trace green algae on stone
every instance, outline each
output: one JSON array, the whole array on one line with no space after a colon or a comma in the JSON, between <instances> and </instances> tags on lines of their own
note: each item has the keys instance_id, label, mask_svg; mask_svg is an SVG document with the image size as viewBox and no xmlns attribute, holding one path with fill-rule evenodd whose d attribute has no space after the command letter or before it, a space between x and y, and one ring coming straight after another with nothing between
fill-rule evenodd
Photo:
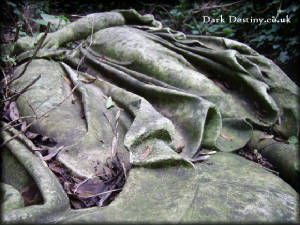
<instances>
[{"instance_id":1,"label":"green algae on stone","mask_svg":"<svg viewBox=\"0 0 300 225\"><path fill-rule=\"evenodd\" d=\"M1 190L1 212L3 213L16 209L24 207L24 201L20 193L12 186L8 184L2 183L0 184Z\"/></svg>"},{"instance_id":2,"label":"green algae on stone","mask_svg":"<svg viewBox=\"0 0 300 225\"><path fill-rule=\"evenodd\" d=\"M272 163L279 172L279 175L291 184L294 188L299 189L299 145L294 144L290 144L279 142L271 138L264 139L265 133L257 130L255 130L251 139L248 145L250 149L257 149L262 155L264 157L271 163Z\"/></svg>"},{"instance_id":3,"label":"green algae on stone","mask_svg":"<svg viewBox=\"0 0 300 225\"><path fill-rule=\"evenodd\" d=\"M20 161L18 161L16 157L10 152L10 150L4 147L1 151L1 170L2 172L1 181L7 184L12 186L19 191L23 188L32 183L32 178L28 173Z\"/></svg>"},{"instance_id":4,"label":"green algae on stone","mask_svg":"<svg viewBox=\"0 0 300 225\"><path fill-rule=\"evenodd\" d=\"M138 167L131 170L126 184L116 200L108 206L104 208L95 208L90 210L85 214L83 210L81 215L67 219L65 223L108 222L194 222L200 223L213 222L280 222L284 221L295 222L298 220L298 205L297 194L289 185L273 174L265 170L258 165L239 156L229 153L218 153L210 158L209 163L204 163L196 164L196 170L179 164L177 166L154 168L146 168Z\"/></svg>"},{"instance_id":5,"label":"green algae on stone","mask_svg":"<svg viewBox=\"0 0 300 225\"><path fill-rule=\"evenodd\" d=\"M36 183L42 195L43 199L43 205L34 205L22 208L18 208L10 211L3 214L1 218L3 222L8 223L25 222L30 223L38 221L43 222L54 220L55 216L61 213L70 208L67 196L57 179L54 175L50 170L38 157L31 152L29 150L20 140L14 139L7 143L6 146L17 159L19 160ZM4 141L10 140L9 139L18 132L14 128L10 128L9 131L2 131L1 135Z\"/></svg>"},{"instance_id":6,"label":"green algae on stone","mask_svg":"<svg viewBox=\"0 0 300 225\"><path fill-rule=\"evenodd\" d=\"M10 88L20 91L38 76L42 76L16 101L21 116L41 115L50 110L50 114L39 120L31 127L32 131L51 137L64 147L56 158L76 175L88 178L96 175L95 166L102 171L104 162L112 155L112 145L117 135L117 149L126 168L134 165L128 176L124 189L108 207L80 210L71 210L65 193L50 170L17 138L5 145L24 167L37 184L44 198L43 204L13 210L3 215L4 222L124 222L244 222L294 222L298 220L298 194L286 183L278 177L255 164L231 153L245 146L250 139L254 146L260 146L261 142L252 132L253 127L257 129L268 129L287 138L299 135L298 87L270 60L260 55L245 44L219 37L185 35L164 27L150 15L142 16L134 10L118 10L113 12L91 14L76 21L53 33L48 34L43 46L28 67L24 75L12 83ZM289 183L296 182L299 171L294 149L276 144L276 150L263 146L267 155L288 178ZM34 51L38 40L31 38L21 38L14 46L14 54L18 54L15 76L21 73ZM190 158L197 156L203 148L222 151L211 157L209 162L190 166ZM62 47L65 43L81 39L82 43L77 49L67 50ZM106 109L106 102L109 95L116 104L112 109ZM0 131L5 141L16 131L11 128L11 132ZM181 155L174 151L179 146L184 146ZM118 124L117 133L112 129ZM76 84L76 90L71 93Z\"/></svg>"}]
</instances>

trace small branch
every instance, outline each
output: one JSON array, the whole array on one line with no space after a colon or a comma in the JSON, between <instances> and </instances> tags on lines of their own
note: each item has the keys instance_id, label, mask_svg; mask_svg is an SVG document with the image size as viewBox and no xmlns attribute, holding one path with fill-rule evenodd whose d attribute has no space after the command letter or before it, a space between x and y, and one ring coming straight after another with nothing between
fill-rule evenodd
<instances>
[{"instance_id":1,"label":"small branch","mask_svg":"<svg viewBox=\"0 0 300 225\"><path fill-rule=\"evenodd\" d=\"M24 128L24 130L19 132L9 139L4 142L0 145L0 148L6 145L7 143L16 138L21 134L25 133L28 129L29 128L35 123L42 118L46 116L51 112L61 105L62 104L69 98L71 97L73 93L76 89L80 83L77 83L71 91L71 93L67 96L59 103L43 114L37 118L35 119L29 124Z\"/></svg>"},{"instance_id":2,"label":"small branch","mask_svg":"<svg viewBox=\"0 0 300 225\"><path fill-rule=\"evenodd\" d=\"M36 118L38 117L36 112L25 96L23 96L25 100L31 109L34 114Z\"/></svg>"},{"instance_id":3,"label":"small branch","mask_svg":"<svg viewBox=\"0 0 300 225\"><path fill-rule=\"evenodd\" d=\"M112 130L114 135L115 135L114 130L114 128L111 121L109 119L105 112L103 112L104 117L105 117L109 124Z\"/></svg>"},{"instance_id":4,"label":"small branch","mask_svg":"<svg viewBox=\"0 0 300 225\"><path fill-rule=\"evenodd\" d=\"M28 14L25 12L28 12L28 8L26 7L21 7L23 8L23 12L22 14L24 22L26 29L27 33L26 31L27 34L28 32L29 31L33 37L33 32L29 22L26 14Z\"/></svg>"},{"instance_id":5,"label":"small branch","mask_svg":"<svg viewBox=\"0 0 300 225\"><path fill-rule=\"evenodd\" d=\"M94 41L92 37L93 37L94 31L94 18L93 16L92 24L91 28L92 27L90 38L90 43L88 47L87 46L86 50L89 50ZM80 60L77 66L76 73L77 73L77 77L79 77L79 69L82 63L83 63L86 56L87 55L83 55L83 56Z\"/></svg>"},{"instance_id":6,"label":"small branch","mask_svg":"<svg viewBox=\"0 0 300 225\"><path fill-rule=\"evenodd\" d=\"M153 14L153 10L154 12L156 8L160 8L164 11L165 11L167 15L168 15L170 19L174 21L174 17L170 14L169 10L168 10L162 5L154 5L151 11L150 10L150 14Z\"/></svg>"},{"instance_id":7,"label":"small branch","mask_svg":"<svg viewBox=\"0 0 300 225\"><path fill-rule=\"evenodd\" d=\"M273 173L277 175L278 176L279 176L279 172L276 171L269 168L265 167L261 165L259 166L267 170L268 171Z\"/></svg>"},{"instance_id":8,"label":"small branch","mask_svg":"<svg viewBox=\"0 0 300 225\"><path fill-rule=\"evenodd\" d=\"M278 10L277 9L277 14L275 18L276 19L277 19L280 13L282 6L282 0L280 0L280 4Z\"/></svg>"},{"instance_id":9,"label":"small branch","mask_svg":"<svg viewBox=\"0 0 300 225\"><path fill-rule=\"evenodd\" d=\"M5 124L7 125L3 127L2 126L1 130L4 131L10 128L11 127L12 127L11 123L12 124L17 121L21 119L32 118L37 118L34 116L23 116L25 117L20 117L11 121ZM17 126L21 124L21 123L16 124L18 125L14 125L12 126Z\"/></svg>"},{"instance_id":10,"label":"small branch","mask_svg":"<svg viewBox=\"0 0 300 225\"><path fill-rule=\"evenodd\" d=\"M1 66L1 71L4 77L5 87L5 98L8 97L8 84L7 86L8 82L8 79L6 74L2 67Z\"/></svg>"},{"instance_id":11,"label":"small branch","mask_svg":"<svg viewBox=\"0 0 300 225\"><path fill-rule=\"evenodd\" d=\"M14 98L16 98L23 94L30 86L32 86L35 82L41 78L41 74L37 77L27 85L19 92L8 98L1 102L11 101L9 100L14 100Z\"/></svg>"},{"instance_id":12,"label":"small branch","mask_svg":"<svg viewBox=\"0 0 300 225\"><path fill-rule=\"evenodd\" d=\"M205 10L209 10L213 9L226 7L236 4L246 1L247 0L239 0L241 1L237 1L235 2L222 5L213 6L209 7L205 7L198 9L193 10L192 13L195 14L199 13L200 12Z\"/></svg>"},{"instance_id":13,"label":"small branch","mask_svg":"<svg viewBox=\"0 0 300 225\"><path fill-rule=\"evenodd\" d=\"M122 189L120 188L116 189L103 192L96 194L91 195L82 197L83 198L89 198L94 197L108 193L110 193L115 191L119 191Z\"/></svg>"},{"instance_id":14,"label":"small branch","mask_svg":"<svg viewBox=\"0 0 300 225\"><path fill-rule=\"evenodd\" d=\"M65 146L61 146L55 149L55 150L46 156L42 158L44 161L48 161L57 155L64 147Z\"/></svg>"},{"instance_id":15,"label":"small branch","mask_svg":"<svg viewBox=\"0 0 300 225\"><path fill-rule=\"evenodd\" d=\"M118 137L119 135L117 129L118 131L119 119L121 110L119 110L116 115L115 118L115 123L114 127L112 123L109 119L105 113L103 112L104 117L106 118L112 130L113 136L111 147L112 156L115 157L117 152L117 147Z\"/></svg>"},{"instance_id":16,"label":"small branch","mask_svg":"<svg viewBox=\"0 0 300 225\"><path fill-rule=\"evenodd\" d=\"M20 24L18 23L16 27L16 32L15 37L13 41L14 43L17 42L18 38L19 38Z\"/></svg>"},{"instance_id":17,"label":"small branch","mask_svg":"<svg viewBox=\"0 0 300 225\"><path fill-rule=\"evenodd\" d=\"M51 23L49 21L47 27L47 28L44 35L38 44L36 49L34 53L30 59L26 64L24 67L23 71L16 77L13 79L9 81L8 85L9 85L14 81L22 76L23 76L23 75L26 71L29 65L36 56L42 45L46 38L50 28Z\"/></svg>"},{"instance_id":18,"label":"small branch","mask_svg":"<svg viewBox=\"0 0 300 225\"><path fill-rule=\"evenodd\" d=\"M9 127L11 132L16 136L17 135L19 137L20 141L24 143L27 147L33 151L39 151L40 149L34 145L32 141L28 140L25 135L20 133L14 128L10 125L4 122L1 123L4 123L5 127ZM1 149L4 145L2 146L1 144Z\"/></svg>"}]
</instances>

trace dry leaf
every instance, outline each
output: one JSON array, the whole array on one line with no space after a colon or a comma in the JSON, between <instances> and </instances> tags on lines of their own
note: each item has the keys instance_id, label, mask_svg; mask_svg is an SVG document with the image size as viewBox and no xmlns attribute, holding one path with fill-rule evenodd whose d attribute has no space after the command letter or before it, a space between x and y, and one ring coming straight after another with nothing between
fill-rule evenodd
<instances>
[{"instance_id":1,"label":"dry leaf","mask_svg":"<svg viewBox=\"0 0 300 225\"><path fill-rule=\"evenodd\" d=\"M82 81L81 82L89 84L94 82L96 79L97 78L91 77L85 77L85 79L81 79L78 81Z\"/></svg>"},{"instance_id":2,"label":"dry leaf","mask_svg":"<svg viewBox=\"0 0 300 225\"><path fill-rule=\"evenodd\" d=\"M204 153L200 152L199 155L211 155L216 154L216 151L211 151L209 152L202 152Z\"/></svg>"},{"instance_id":3,"label":"dry leaf","mask_svg":"<svg viewBox=\"0 0 300 225\"><path fill-rule=\"evenodd\" d=\"M88 198L98 194L104 191L105 191L106 185L100 180L92 179L90 179L88 180L77 187L76 192L77 196L81 198Z\"/></svg>"},{"instance_id":4,"label":"dry leaf","mask_svg":"<svg viewBox=\"0 0 300 225\"><path fill-rule=\"evenodd\" d=\"M180 145L178 146L177 146L175 150L177 153L181 153L185 147L184 145Z\"/></svg>"},{"instance_id":5,"label":"dry leaf","mask_svg":"<svg viewBox=\"0 0 300 225\"><path fill-rule=\"evenodd\" d=\"M288 144L289 144L288 140L286 140L282 138L278 137L274 137L274 141L275 140L279 142L282 142Z\"/></svg>"},{"instance_id":6,"label":"dry leaf","mask_svg":"<svg viewBox=\"0 0 300 225\"><path fill-rule=\"evenodd\" d=\"M57 148L52 152L46 156L44 157L43 158L44 161L47 161L51 159L57 155L64 147L65 146L59 146L61 147Z\"/></svg>"},{"instance_id":7,"label":"dry leaf","mask_svg":"<svg viewBox=\"0 0 300 225\"><path fill-rule=\"evenodd\" d=\"M14 121L18 120L20 117L17 107L15 102L12 102L9 106L9 115L11 120Z\"/></svg>"},{"instance_id":8,"label":"dry leaf","mask_svg":"<svg viewBox=\"0 0 300 225\"><path fill-rule=\"evenodd\" d=\"M38 135L39 137L39 134L28 131L25 133L25 134L27 138L31 139L35 139Z\"/></svg>"},{"instance_id":9,"label":"dry leaf","mask_svg":"<svg viewBox=\"0 0 300 225\"><path fill-rule=\"evenodd\" d=\"M61 167L57 161L56 161L49 163L48 166L50 170L58 174L62 175L64 173L64 169Z\"/></svg>"},{"instance_id":10,"label":"dry leaf","mask_svg":"<svg viewBox=\"0 0 300 225\"><path fill-rule=\"evenodd\" d=\"M116 138L116 136L114 136L112 140L112 144L111 148L112 156L115 157L117 150L117 143L118 133Z\"/></svg>"},{"instance_id":11,"label":"dry leaf","mask_svg":"<svg viewBox=\"0 0 300 225\"><path fill-rule=\"evenodd\" d=\"M263 135L261 136L260 136L259 140L270 139L271 139L275 136L273 135Z\"/></svg>"},{"instance_id":12,"label":"dry leaf","mask_svg":"<svg viewBox=\"0 0 300 225\"><path fill-rule=\"evenodd\" d=\"M21 131L24 133L26 131L26 127L27 125L26 121L22 121L21 124Z\"/></svg>"},{"instance_id":13,"label":"dry leaf","mask_svg":"<svg viewBox=\"0 0 300 225\"><path fill-rule=\"evenodd\" d=\"M220 136L228 141L232 141L232 138L229 137L224 134L221 133Z\"/></svg>"},{"instance_id":14,"label":"dry leaf","mask_svg":"<svg viewBox=\"0 0 300 225\"><path fill-rule=\"evenodd\" d=\"M70 200L70 201L72 205L75 209L79 209L83 208L80 201L76 200Z\"/></svg>"},{"instance_id":15,"label":"dry leaf","mask_svg":"<svg viewBox=\"0 0 300 225\"><path fill-rule=\"evenodd\" d=\"M227 91L227 88L221 83L215 80L214 81L215 85L217 85L221 90L226 91Z\"/></svg>"},{"instance_id":16,"label":"dry leaf","mask_svg":"<svg viewBox=\"0 0 300 225\"><path fill-rule=\"evenodd\" d=\"M66 82L71 88L72 84L72 83L69 78L68 78L63 75L61 75Z\"/></svg>"},{"instance_id":17,"label":"dry leaf","mask_svg":"<svg viewBox=\"0 0 300 225\"><path fill-rule=\"evenodd\" d=\"M211 156L207 155L204 155L206 156L200 156L196 158L192 159L189 160L194 163L197 162L206 160Z\"/></svg>"},{"instance_id":18,"label":"dry leaf","mask_svg":"<svg viewBox=\"0 0 300 225\"><path fill-rule=\"evenodd\" d=\"M140 160L144 160L150 153L151 150L149 146L148 147L147 145L146 150L140 158Z\"/></svg>"},{"instance_id":19,"label":"dry leaf","mask_svg":"<svg viewBox=\"0 0 300 225\"><path fill-rule=\"evenodd\" d=\"M40 194L39 190L35 183L33 183L21 189L21 192L20 190L22 197L23 197L25 206L28 206L38 204L42 202L42 198Z\"/></svg>"}]
</instances>

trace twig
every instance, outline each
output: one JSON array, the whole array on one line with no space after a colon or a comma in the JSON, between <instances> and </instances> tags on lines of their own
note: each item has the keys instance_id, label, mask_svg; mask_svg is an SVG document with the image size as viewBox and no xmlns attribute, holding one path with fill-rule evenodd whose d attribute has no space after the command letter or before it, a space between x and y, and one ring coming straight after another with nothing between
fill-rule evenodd
<instances>
[{"instance_id":1,"label":"twig","mask_svg":"<svg viewBox=\"0 0 300 225\"><path fill-rule=\"evenodd\" d=\"M44 34L44 35L37 46L37 47L34 53L30 59L26 64L24 67L23 71L16 77L9 81L8 85L9 85L14 81L22 76L23 76L23 75L26 71L29 65L36 56L46 38L50 28L51 23L49 21L47 27L47 28Z\"/></svg>"},{"instance_id":2,"label":"twig","mask_svg":"<svg viewBox=\"0 0 300 225\"><path fill-rule=\"evenodd\" d=\"M19 37L20 26L19 22L16 27L16 32L15 37L13 41L14 42L16 42L17 41Z\"/></svg>"},{"instance_id":3,"label":"twig","mask_svg":"<svg viewBox=\"0 0 300 225\"><path fill-rule=\"evenodd\" d=\"M103 194L110 193L112 192L121 190L121 188L117 188L119 189L115 189L107 191L92 195L82 197L82 198L86 198L95 197Z\"/></svg>"},{"instance_id":4,"label":"twig","mask_svg":"<svg viewBox=\"0 0 300 225\"><path fill-rule=\"evenodd\" d=\"M165 11L171 20L174 20L174 17L170 14L169 10L167 10L164 6L160 5L154 5L154 6L150 12L150 14L153 14L153 12L156 8L160 8Z\"/></svg>"},{"instance_id":5,"label":"twig","mask_svg":"<svg viewBox=\"0 0 300 225\"><path fill-rule=\"evenodd\" d=\"M37 119L37 116L38 118L37 114L34 109L25 96L23 96L25 100L31 109Z\"/></svg>"},{"instance_id":6,"label":"twig","mask_svg":"<svg viewBox=\"0 0 300 225\"><path fill-rule=\"evenodd\" d=\"M222 5L213 6L209 7L205 7L198 9L192 10L192 13L195 14L196 14L202 11L207 10L213 9L226 7L236 4L246 1L247 0L239 0L241 1L237 1L235 2Z\"/></svg>"},{"instance_id":7,"label":"twig","mask_svg":"<svg viewBox=\"0 0 300 225\"><path fill-rule=\"evenodd\" d=\"M125 178L126 181L127 178L126 170L124 162L121 162L121 163L123 170Z\"/></svg>"},{"instance_id":8,"label":"twig","mask_svg":"<svg viewBox=\"0 0 300 225\"><path fill-rule=\"evenodd\" d=\"M27 85L19 92L8 98L2 101L3 102L9 101L11 100L15 100L13 99L18 97L22 94L31 86L38 80L41 78L41 74L37 77Z\"/></svg>"},{"instance_id":9,"label":"twig","mask_svg":"<svg viewBox=\"0 0 300 225\"><path fill-rule=\"evenodd\" d=\"M22 14L24 21L27 33L26 31L27 34L29 30L29 32L30 32L33 37L33 32L29 22L28 21L27 14L26 16L28 9L28 7L21 7L23 8L23 12Z\"/></svg>"},{"instance_id":10,"label":"twig","mask_svg":"<svg viewBox=\"0 0 300 225\"><path fill-rule=\"evenodd\" d=\"M7 125L10 129L10 130L14 135L15 137L18 133L19 138L27 147L33 151L39 151L40 149L33 144L33 142L27 139L24 134L19 133L17 130L10 125L4 122L2 122L7 128ZM5 145L1 146L3 145L0 146L2 147Z\"/></svg>"},{"instance_id":11,"label":"twig","mask_svg":"<svg viewBox=\"0 0 300 225\"><path fill-rule=\"evenodd\" d=\"M20 119L32 118L36 118L36 116L23 116L25 117L20 117L11 121L5 124L7 125L11 125L6 127L5 126L0 129L3 131L4 131L10 128L11 127L13 126L11 124L19 120ZM18 123L16 126L20 125L22 123Z\"/></svg>"},{"instance_id":12,"label":"twig","mask_svg":"<svg viewBox=\"0 0 300 225\"><path fill-rule=\"evenodd\" d=\"M279 10L278 8L277 13L277 14L275 18L276 19L277 19L280 13L282 6L282 0L280 0Z\"/></svg>"},{"instance_id":13,"label":"twig","mask_svg":"<svg viewBox=\"0 0 300 225\"><path fill-rule=\"evenodd\" d=\"M36 122L47 115L48 114L54 110L62 104L69 98L70 98L70 95L71 97L73 93L76 89L80 83L77 83L71 91L71 93L67 96L59 103L43 114L37 118L35 119L29 124L24 128L24 130L19 132L9 139L4 142L0 145L0 148L4 146L9 142L20 135L20 134L25 133L28 129L29 128Z\"/></svg>"},{"instance_id":14,"label":"twig","mask_svg":"<svg viewBox=\"0 0 300 225\"><path fill-rule=\"evenodd\" d=\"M114 134L114 126L113 128L112 123L109 119L105 112L103 112L104 117L105 117L109 124Z\"/></svg>"},{"instance_id":15,"label":"twig","mask_svg":"<svg viewBox=\"0 0 300 225\"><path fill-rule=\"evenodd\" d=\"M8 84L7 86L8 82L8 79L6 74L2 67L1 66L1 71L4 77L5 85L5 98L8 97Z\"/></svg>"},{"instance_id":16,"label":"twig","mask_svg":"<svg viewBox=\"0 0 300 225\"><path fill-rule=\"evenodd\" d=\"M196 158L192 158L189 160L193 163L206 160L211 156L207 155L203 155L205 156L200 156Z\"/></svg>"},{"instance_id":17,"label":"twig","mask_svg":"<svg viewBox=\"0 0 300 225\"><path fill-rule=\"evenodd\" d=\"M267 170L268 171L273 173L279 176L279 172L276 171L269 168L265 167L261 165L259 166Z\"/></svg>"},{"instance_id":18,"label":"twig","mask_svg":"<svg viewBox=\"0 0 300 225\"><path fill-rule=\"evenodd\" d=\"M262 10L258 11L254 9L254 2L252 2L252 11L257 14L262 14L266 12L270 7L270 5L267 5L266 8L265 8ZM277 12L277 17L279 15Z\"/></svg>"},{"instance_id":19,"label":"twig","mask_svg":"<svg viewBox=\"0 0 300 225\"><path fill-rule=\"evenodd\" d=\"M119 110L116 115L115 119L116 121L114 126L113 127L112 123L104 112L103 113L104 116L107 120L111 128L113 133L113 137L111 147L112 156L115 157L116 155L117 150L118 134L117 130L118 128L120 113L121 110Z\"/></svg>"},{"instance_id":20,"label":"twig","mask_svg":"<svg viewBox=\"0 0 300 225\"><path fill-rule=\"evenodd\" d=\"M90 50L89 49L93 43L94 42L92 36L93 38L94 28L94 17L91 18L93 18L92 21L92 29L90 37L90 43L88 47L87 46L86 50ZM79 72L78 74L79 68L84 60L86 56L85 54L80 60L77 66L76 72L78 77L79 76Z\"/></svg>"},{"instance_id":21,"label":"twig","mask_svg":"<svg viewBox=\"0 0 300 225\"><path fill-rule=\"evenodd\" d=\"M89 178L87 178L78 184L76 186L75 190L73 191L74 195L76 193L78 188L83 184L89 180L91 179Z\"/></svg>"},{"instance_id":22,"label":"twig","mask_svg":"<svg viewBox=\"0 0 300 225\"><path fill-rule=\"evenodd\" d=\"M55 149L55 150L46 156L42 158L44 161L47 161L51 159L57 155L65 146L61 146Z\"/></svg>"}]
</instances>

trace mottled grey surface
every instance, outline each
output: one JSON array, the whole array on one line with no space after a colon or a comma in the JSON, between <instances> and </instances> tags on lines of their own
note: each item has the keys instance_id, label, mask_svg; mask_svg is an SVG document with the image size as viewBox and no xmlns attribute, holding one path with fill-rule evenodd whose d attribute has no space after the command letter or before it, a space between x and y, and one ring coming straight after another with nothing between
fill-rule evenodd
<instances>
[{"instance_id":1,"label":"mottled grey surface","mask_svg":"<svg viewBox=\"0 0 300 225\"><path fill-rule=\"evenodd\" d=\"M20 193L13 186L3 183L0 184L1 192L1 212L4 213L14 209L23 208L24 206L24 201Z\"/></svg>"},{"instance_id":2,"label":"mottled grey surface","mask_svg":"<svg viewBox=\"0 0 300 225\"><path fill-rule=\"evenodd\" d=\"M17 138L6 145L11 154L2 153L9 159L4 165L5 181L17 189L26 184L26 178L13 179L8 165L13 164L19 175L24 168L39 187L44 200L42 204L11 210L1 216L5 222L91 222L119 221L146 222L229 222L254 221L289 222L298 220L298 194L283 180L253 163L235 154L237 150L246 146L251 139L250 148L266 149L265 156L276 164L283 176L287 175L291 184L299 178L299 163L289 154L284 154L285 149L293 149L292 145L279 145L274 141L277 148L261 146L261 138L252 129L272 129L277 134L287 138L299 135L298 88L273 62L241 43L221 37L188 36L164 27L150 15L141 16L133 10L91 14L78 20L47 36L43 46L22 77L13 82L10 88L20 91L41 74L41 77L16 101L21 116L41 115L63 101L65 102L31 127L32 131L55 139L59 146L65 145L56 158L76 175L89 178L101 171L107 158L111 156L112 143L116 140L111 125L115 126L118 119L118 139L116 146L125 167L133 164L124 189L108 207L71 211L66 194L50 169ZM15 75L19 75L33 52L34 39L22 38L14 45L14 54L18 54ZM197 157L203 148L218 151L208 162L192 165L190 158ZM82 40L82 45L74 50L63 49L63 44L74 40ZM12 128L8 131L1 131L2 139L7 140L18 131ZM105 105L110 96L116 105L109 109ZM184 146L182 154L173 151L180 146ZM74 85L78 86L72 97L68 98ZM84 66L86 72L77 72L80 65ZM149 148L149 154L145 157L145 151Z\"/></svg>"}]
</instances>

